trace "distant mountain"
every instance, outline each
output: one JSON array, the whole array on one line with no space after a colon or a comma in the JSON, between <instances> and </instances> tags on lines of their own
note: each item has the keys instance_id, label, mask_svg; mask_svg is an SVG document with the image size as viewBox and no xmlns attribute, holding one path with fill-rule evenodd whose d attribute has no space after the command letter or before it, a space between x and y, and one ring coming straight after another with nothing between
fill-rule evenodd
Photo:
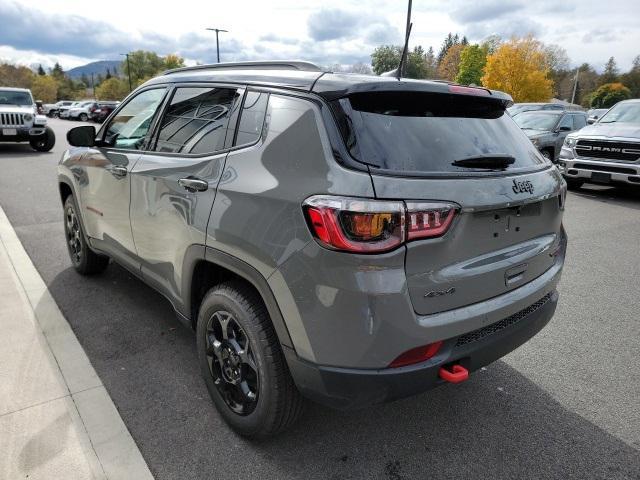
<instances>
[{"instance_id":1,"label":"distant mountain","mask_svg":"<svg viewBox=\"0 0 640 480\"><path fill-rule=\"evenodd\" d=\"M108 68L112 75L113 75L116 70L119 73L121 61L117 60L106 60L104 61L98 61L74 68L66 72L69 77L74 78L80 78L84 74L88 76L92 74L96 75L100 74L104 76Z\"/></svg>"}]
</instances>

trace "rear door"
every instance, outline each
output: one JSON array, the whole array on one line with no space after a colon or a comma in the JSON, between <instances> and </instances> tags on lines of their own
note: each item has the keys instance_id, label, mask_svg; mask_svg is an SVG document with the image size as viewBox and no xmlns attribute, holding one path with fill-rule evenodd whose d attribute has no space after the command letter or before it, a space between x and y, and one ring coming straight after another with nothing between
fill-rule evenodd
<instances>
[{"instance_id":1,"label":"rear door","mask_svg":"<svg viewBox=\"0 0 640 480\"><path fill-rule=\"evenodd\" d=\"M138 264L135 259L136 251L132 236L129 215L130 189L130 172L138 159L148 137L150 126L166 93L166 87L145 90L132 97L101 131L98 137L109 146L104 146L88 148L81 161L75 174L78 179L78 187L85 226L87 233L95 247L108 253L133 270L138 270Z\"/></svg>"},{"instance_id":2,"label":"rear door","mask_svg":"<svg viewBox=\"0 0 640 480\"><path fill-rule=\"evenodd\" d=\"M183 261L191 245L204 245L207 223L234 130L235 123L244 91L236 87L208 85L177 85L157 126L155 138L148 151L142 155L131 172L131 227L145 279L170 297L177 308L181 305Z\"/></svg>"},{"instance_id":3,"label":"rear door","mask_svg":"<svg viewBox=\"0 0 640 480\"><path fill-rule=\"evenodd\" d=\"M493 99L466 95L402 92L386 93L355 94L339 101L341 110L349 117L347 137L352 156L369 163L376 196L385 199L403 199L409 208L416 203L445 201L457 205L457 213L449 229L441 237L407 242L405 265L410 296L417 314L429 314L454 309L494 297L519 287L539 276L553 265L555 247L559 246L562 216L560 198L562 179L555 169L545 160L504 110L504 106ZM453 165L458 159L510 157L514 162L506 168L472 168ZM410 215L409 229L413 220Z\"/></svg>"}]
</instances>

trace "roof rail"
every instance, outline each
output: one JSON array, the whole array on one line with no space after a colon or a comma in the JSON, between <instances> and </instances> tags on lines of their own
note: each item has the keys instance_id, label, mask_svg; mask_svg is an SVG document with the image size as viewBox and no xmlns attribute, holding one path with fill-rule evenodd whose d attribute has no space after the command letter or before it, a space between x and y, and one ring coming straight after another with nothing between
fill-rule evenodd
<instances>
[{"instance_id":1,"label":"roof rail","mask_svg":"<svg viewBox=\"0 0 640 480\"><path fill-rule=\"evenodd\" d=\"M167 70L162 74L165 75L187 71L191 71L215 69L260 69L283 70L291 70L322 72L322 69L313 63L304 61L246 61L242 62L235 62L210 64L190 66Z\"/></svg>"}]
</instances>

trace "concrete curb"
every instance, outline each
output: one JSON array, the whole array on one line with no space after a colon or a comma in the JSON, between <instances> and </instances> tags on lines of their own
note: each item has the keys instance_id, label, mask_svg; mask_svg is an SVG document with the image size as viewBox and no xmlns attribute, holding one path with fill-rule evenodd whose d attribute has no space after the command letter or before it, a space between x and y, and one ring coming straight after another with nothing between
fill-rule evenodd
<instances>
[{"instance_id":1,"label":"concrete curb","mask_svg":"<svg viewBox=\"0 0 640 480\"><path fill-rule=\"evenodd\" d=\"M16 286L33 312L34 317L46 343L43 348L50 350L69 394L64 397L75 428L78 433L86 459L92 471L94 478L114 480L135 480L154 479L146 463L96 372L38 272L23 247L3 209L0 206L0 247L5 250L18 284Z\"/></svg>"}]
</instances>

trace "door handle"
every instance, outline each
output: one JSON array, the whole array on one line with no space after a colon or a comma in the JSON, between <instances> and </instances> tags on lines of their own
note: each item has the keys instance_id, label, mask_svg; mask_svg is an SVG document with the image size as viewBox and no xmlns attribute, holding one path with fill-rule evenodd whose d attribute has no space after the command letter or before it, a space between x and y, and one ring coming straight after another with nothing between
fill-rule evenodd
<instances>
[{"instance_id":1,"label":"door handle","mask_svg":"<svg viewBox=\"0 0 640 480\"><path fill-rule=\"evenodd\" d=\"M126 176L128 172L126 168L127 167L119 166L113 166L109 168L108 169L113 176L117 178L122 178Z\"/></svg>"},{"instance_id":2,"label":"door handle","mask_svg":"<svg viewBox=\"0 0 640 480\"><path fill-rule=\"evenodd\" d=\"M208 182L194 177L187 177L185 178L179 179L178 184L188 191L192 193L206 191L209 185Z\"/></svg>"}]
</instances>

